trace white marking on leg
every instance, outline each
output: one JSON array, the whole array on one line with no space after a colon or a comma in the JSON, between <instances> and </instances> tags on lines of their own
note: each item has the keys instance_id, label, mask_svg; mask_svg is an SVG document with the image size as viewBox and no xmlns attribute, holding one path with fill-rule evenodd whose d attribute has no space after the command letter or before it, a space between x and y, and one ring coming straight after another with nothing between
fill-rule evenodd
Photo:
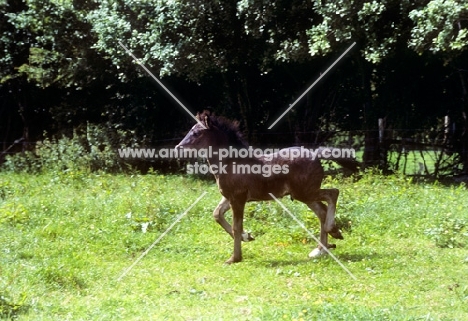
<instances>
[{"instance_id":1,"label":"white marking on leg","mask_svg":"<svg viewBox=\"0 0 468 321\"><path fill-rule=\"evenodd\" d=\"M242 241L245 242L249 242L254 240L254 239L251 235L251 234L247 232L243 232L242 235Z\"/></svg>"},{"instance_id":2,"label":"white marking on leg","mask_svg":"<svg viewBox=\"0 0 468 321\"><path fill-rule=\"evenodd\" d=\"M300 225L319 245L325 251L350 275L354 280L358 280L357 279L335 256L331 253L329 249L326 248L326 245L322 244L305 226L300 220L285 207L283 203L281 203L272 193L268 193L286 212L287 213Z\"/></svg>"},{"instance_id":3,"label":"white marking on leg","mask_svg":"<svg viewBox=\"0 0 468 321\"><path fill-rule=\"evenodd\" d=\"M327 254L327 250L326 252L324 249L319 246L310 252L308 256L310 258L317 258L319 257Z\"/></svg>"}]
</instances>

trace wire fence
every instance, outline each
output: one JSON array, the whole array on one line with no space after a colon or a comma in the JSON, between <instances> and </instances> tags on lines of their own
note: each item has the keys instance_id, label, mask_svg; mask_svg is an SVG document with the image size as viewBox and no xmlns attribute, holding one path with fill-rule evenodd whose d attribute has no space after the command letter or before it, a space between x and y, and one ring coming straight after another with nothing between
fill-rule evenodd
<instances>
[{"instance_id":1,"label":"wire fence","mask_svg":"<svg viewBox=\"0 0 468 321\"><path fill-rule=\"evenodd\" d=\"M363 163L365 167L378 167L384 171L401 173L405 175L432 176L436 177L460 174L463 169L462 156L463 150L451 134L444 131L418 129L394 129L381 131L355 131L328 133L328 136L321 143L325 145L331 145L335 147L351 147L355 150L357 160Z\"/></svg>"}]
</instances>

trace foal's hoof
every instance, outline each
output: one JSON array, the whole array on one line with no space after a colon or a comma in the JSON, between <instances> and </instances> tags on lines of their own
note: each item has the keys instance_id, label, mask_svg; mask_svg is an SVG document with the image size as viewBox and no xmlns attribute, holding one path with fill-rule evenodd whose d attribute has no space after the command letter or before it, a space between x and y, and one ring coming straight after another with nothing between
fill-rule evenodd
<instances>
[{"instance_id":1,"label":"foal's hoof","mask_svg":"<svg viewBox=\"0 0 468 321\"><path fill-rule=\"evenodd\" d=\"M311 258L318 258L318 257L326 255L327 253L323 248L319 247L317 247L309 253L308 257Z\"/></svg>"},{"instance_id":2,"label":"foal's hoof","mask_svg":"<svg viewBox=\"0 0 468 321\"><path fill-rule=\"evenodd\" d=\"M330 232L327 233L333 237L333 238L337 239L341 239L341 240L345 238L342 235L340 230L335 226Z\"/></svg>"},{"instance_id":3,"label":"foal's hoof","mask_svg":"<svg viewBox=\"0 0 468 321\"><path fill-rule=\"evenodd\" d=\"M255 239L250 233L246 232L245 232L243 233L242 234L242 240L243 242L247 242L254 241Z\"/></svg>"},{"instance_id":4,"label":"foal's hoof","mask_svg":"<svg viewBox=\"0 0 468 321\"><path fill-rule=\"evenodd\" d=\"M243 259L241 258L236 258L232 257L226 261L225 264L227 265L231 265L231 264L240 262Z\"/></svg>"},{"instance_id":5,"label":"foal's hoof","mask_svg":"<svg viewBox=\"0 0 468 321\"><path fill-rule=\"evenodd\" d=\"M308 256L310 257L308 258L317 258L321 256L328 254L328 253L322 246L318 246L318 247L311 251ZM336 248L336 245L334 244L328 244L328 249Z\"/></svg>"}]
</instances>

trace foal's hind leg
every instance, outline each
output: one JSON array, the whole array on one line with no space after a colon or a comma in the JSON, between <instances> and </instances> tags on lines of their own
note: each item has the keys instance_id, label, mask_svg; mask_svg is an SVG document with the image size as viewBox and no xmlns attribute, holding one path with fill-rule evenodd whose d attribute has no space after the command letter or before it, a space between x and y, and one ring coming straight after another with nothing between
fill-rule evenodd
<instances>
[{"instance_id":1,"label":"foal's hind leg","mask_svg":"<svg viewBox=\"0 0 468 321\"><path fill-rule=\"evenodd\" d=\"M335 238L339 239L343 239L342 235L335 223L335 216L337 200L339 195L339 189L320 189L318 195L319 200L327 202L327 211L324 226L325 231Z\"/></svg>"},{"instance_id":2,"label":"foal's hind leg","mask_svg":"<svg viewBox=\"0 0 468 321\"><path fill-rule=\"evenodd\" d=\"M327 254L323 247L329 248L333 248L336 246L332 244L328 244L328 235L325 229L325 225L327 214L327 206L321 202L310 202L312 203L307 203L308 207L316 214L320 221L320 242L319 246L309 253L309 257L314 258L318 257L322 255Z\"/></svg>"},{"instance_id":3,"label":"foal's hind leg","mask_svg":"<svg viewBox=\"0 0 468 321\"><path fill-rule=\"evenodd\" d=\"M228 200L224 197L223 197L215 209L213 213L213 216L217 223L221 225L226 232L234 238L233 232L232 231L232 227L226 220L224 215L231 207L229 200ZM242 233L242 241L246 242L253 241L254 237L249 233L248 233L244 231Z\"/></svg>"},{"instance_id":4,"label":"foal's hind leg","mask_svg":"<svg viewBox=\"0 0 468 321\"><path fill-rule=\"evenodd\" d=\"M313 202L307 204L310 209L314 212L319 219L320 221L320 243L326 246L328 243L328 235L324 228L325 220L326 220L327 208L323 203L319 202Z\"/></svg>"}]
</instances>

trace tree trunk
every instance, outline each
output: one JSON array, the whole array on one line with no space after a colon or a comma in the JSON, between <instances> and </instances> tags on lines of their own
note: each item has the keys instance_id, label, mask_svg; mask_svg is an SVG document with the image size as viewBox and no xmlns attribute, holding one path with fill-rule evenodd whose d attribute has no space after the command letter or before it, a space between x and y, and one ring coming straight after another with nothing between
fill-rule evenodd
<instances>
[{"instance_id":1,"label":"tree trunk","mask_svg":"<svg viewBox=\"0 0 468 321\"><path fill-rule=\"evenodd\" d=\"M372 167L380 165L380 154L379 143L378 130L366 130L365 133L364 145L363 162L365 167Z\"/></svg>"},{"instance_id":2,"label":"tree trunk","mask_svg":"<svg viewBox=\"0 0 468 321\"><path fill-rule=\"evenodd\" d=\"M462 89L462 109L461 113L462 117L462 127L463 125L462 133L460 139L460 151L459 151L462 164L462 170L463 174L468 174L468 121L467 117L468 113L468 91L466 81L463 74L459 68L458 73L460 78Z\"/></svg>"},{"instance_id":3,"label":"tree trunk","mask_svg":"<svg viewBox=\"0 0 468 321\"><path fill-rule=\"evenodd\" d=\"M240 113L241 121L241 125L244 129L246 133L246 138L250 144L255 139L254 130L254 122L248 87L246 77L229 75L224 74L224 82L230 97L230 101L233 106L237 106L236 112Z\"/></svg>"},{"instance_id":4,"label":"tree trunk","mask_svg":"<svg viewBox=\"0 0 468 321\"><path fill-rule=\"evenodd\" d=\"M365 167L380 166L379 137L379 133L376 126L377 124L377 116L372 102L371 83L370 79L371 77L371 69L368 63L362 57L358 57L358 64L361 76L361 85L363 104L363 112L365 136L364 145L363 162Z\"/></svg>"},{"instance_id":5,"label":"tree trunk","mask_svg":"<svg viewBox=\"0 0 468 321\"><path fill-rule=\"evenodd\" d=\"M22 152L26 151L28 143L29 143L29 124L27 118L25 109L23 105L24 104L19 103L18 107L19 107L18 111L21 118L23 122L23 135L22 133L23 143Z\"/></svg>"},{"instance_id":6,"label":"tree trunk","mask_svg":"<svg viewBox=\"0 0 468 321\"><path fill-rule=\"evenodd\" d=\"M236 91L237 101L242 119L244 123L245 128L247 132L247 139L249 143L252 143L255 137L254 132L254 121L252 113L252 109L249 96L249 92L246 78L242 77L239 77L236 82L237 82L237 86Z\"/></svg>"}]
</instances>

